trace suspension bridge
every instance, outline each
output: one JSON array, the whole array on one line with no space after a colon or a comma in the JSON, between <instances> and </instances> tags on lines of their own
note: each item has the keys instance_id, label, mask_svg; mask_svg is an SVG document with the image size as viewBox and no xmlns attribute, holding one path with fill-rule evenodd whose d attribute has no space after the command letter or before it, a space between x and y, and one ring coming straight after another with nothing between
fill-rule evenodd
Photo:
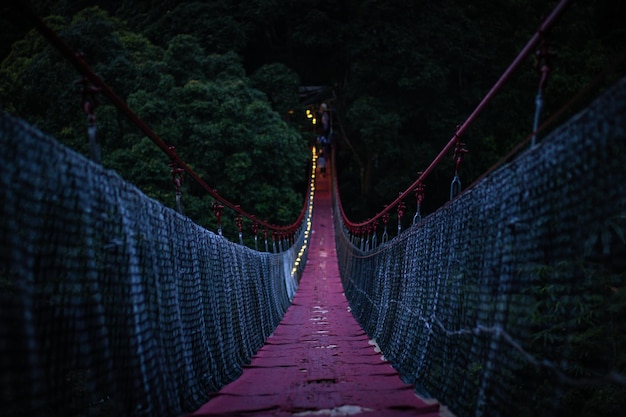
<instances>
[{"instance_id":1,"label":"suspension bridge","mask_svg":"<svg viewBox=\"0 0 626 417\"><path fill-rule=\"evenodd\" d=\"M0 350L2 411L6 416L313 416L318 415L405 416L492 416L561 415L570 407L620 411L626 387L623 364L619 362L624 319L623 298L624 214L626 207L626 171L623 164L626 145L626 79L622 79L595 99L589 106L538 142L528 145L463 191L453 182L450 202L425 218L419 212L424 180L443 157L454 150L457 163L463 160L459 137L562 12L558 7L421 176L374 218L358 224L346 218L337 185L336 164L330 161L327 176L320 175L316 151L312 148L309 186L299 220L290 226L265 224L216 193L44 25L38 29L172 160L173 176L188 175L238 218L239 243L197 225L183 214L152 199L111 171L60 144L53 138L5 112L0 117L0 164L5 170L0 179ZM416 197L418 209L408 230L400 230L407 197ZM262 244L248 249L241 239L243 221L252 223L256 241L260 229Z\"/></svg>"}]
</instances>

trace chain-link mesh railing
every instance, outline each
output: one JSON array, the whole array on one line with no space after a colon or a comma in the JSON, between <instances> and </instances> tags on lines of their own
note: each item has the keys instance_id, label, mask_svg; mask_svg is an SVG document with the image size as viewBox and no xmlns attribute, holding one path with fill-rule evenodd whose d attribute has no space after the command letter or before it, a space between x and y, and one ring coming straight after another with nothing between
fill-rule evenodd
<instances>
[{"instance_id":1,"label":"chain-link mesh railing","mask_svg":"<svg viewBox=\"0 0 626 417\"><path fill-rule=\"evenodd\" d=\"M584 111L515 160L498 169L453 201L383 246L366 251L352 244L337 212L337 248L342 279L354 315L406 381L415 384L417 393L434 396L460 416L585 416L622 414L626 406L626 139L626 79L622 81Z\"/></svg>"},{"instance_id":2,"label":"chain-link mesh railing","mask_svg":"<svg viewBox=\"0 0 626 417\"><path fill-rule=\"evenodd\" d=\"M172 416L195 409L208 399L208 395L239 375L244 365L279 323L296 289L306 253L307 220L296 237L294 246L281 253L258 252L231 242L194 224L191 220L149 198L115 174L73 152L20 121L2 113L0 117L0 315L0 414L4 416Z\"/></svg>"}]
</instances>

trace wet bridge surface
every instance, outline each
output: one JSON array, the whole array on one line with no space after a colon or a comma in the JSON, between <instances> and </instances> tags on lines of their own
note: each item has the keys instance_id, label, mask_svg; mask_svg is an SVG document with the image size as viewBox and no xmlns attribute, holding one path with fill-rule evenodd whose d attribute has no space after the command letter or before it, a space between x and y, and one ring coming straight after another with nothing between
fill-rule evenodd
<instances>
[{"instance_id":1,"label":"wet bridge surface","mask_svg":"<svg viewBox=\"0 0 626 417\"><path fill-rule=\"evenodd\" d=\"M421 399L414 394L412 386L402 382L398 374L382 356L351 314L340 280L336 255L329 174L324 178L318 174L314 204L313 226L307 264L304 269L299 288L290 307L274 333L254 356L238 379L222 388L212 399L196 411L192 416L376 416L441 416L448 413L435 401Z\"/></svg>"}]
</instances>

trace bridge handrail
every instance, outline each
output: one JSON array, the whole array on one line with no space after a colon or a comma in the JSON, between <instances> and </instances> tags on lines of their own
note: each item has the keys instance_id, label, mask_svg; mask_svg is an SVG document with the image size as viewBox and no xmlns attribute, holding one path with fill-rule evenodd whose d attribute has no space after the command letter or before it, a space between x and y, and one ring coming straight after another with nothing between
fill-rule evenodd
<instances>
[{"instance_id":1,"label":"bridge handrail","mask_svg":"<svg viewBox=\"0 0 626 417\"><path fill-rule=\"evenodd\" d=\"M343 221L347 228L353 233L372 227L394 208L398 206L410 193L415 191L422 184L426 178L449 152L460 143L459 139L480 113L508 80L512 74L531 53L541 40L544 35L555 23L568 6L571 4L572 0L561 0L548 17L545 18L533 35L521 51L478 105L475 109L461 125L457 128L456 132L430 164L409 187L396 198L373 217L363 222L353 222L348 219L343 209L340 198L338 202Z\"/></svg>"},{"instance_id":2,"label":"bridge handrail","mask_svg":"<svg viewBox=\"0 0 626 417\"><path fill-rule=\"evenodd\" d=\"M271 231L285 235L291 235L297 232L305 216L307 209L307 197L304 202L298 218L291 225L275 225L259 219L254 215L245 211L219 194L215 189L211 187L186 163L176 153L174 149L163 140L134 112L128 106L91 68L80 56L76 53L49 27L43 21L25 2L12 2L21 14L34 24L36 28L73 66L106 96L117 109L121 111L169 157L174 165L182 169L199 185L216 200L243 217Z\"/></svg>"}]
</instances>

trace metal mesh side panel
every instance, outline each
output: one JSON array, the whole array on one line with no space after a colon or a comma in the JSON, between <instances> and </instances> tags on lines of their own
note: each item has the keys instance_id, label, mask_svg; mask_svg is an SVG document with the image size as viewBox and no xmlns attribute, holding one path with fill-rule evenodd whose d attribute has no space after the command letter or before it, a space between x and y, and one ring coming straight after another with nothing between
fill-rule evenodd
<instances>
[{"instance_id":1,"label":"metal mesh side panel","mask_svg":"<svg viewBox=\"0 0 626 417\"><path fill-rule=\"evenodd\" d=\"M626 405L626 369L621 352L626 348L625 248L626 210L626 83L624 79L584 111L552 133L547 139L496 171L455 200L387 244L365 253L349 243L342 225L337 223L337 243L341 277L354 315L370 336L376 339L387 358L407 382L415 383L416 392L435 397L460 416L529 416L588 415L591 408L596 413L620 413Z\"/></svg>"},{"instance_id":2,"label":"metal mesh side panel","mask_svg":"<svg viewBox=\"0 0 626 417\"><path fill-rule=\"evenodd\" d=\"M228 241L194 224L188 219L150 199L114 173L101 168L20 121L2 113L0 117L0 166L4 167L0 182L0 402L3 416L37 415L42 416L165 416L193 410L208 399L208 394L240 375L241 368L275 328L289 304L295 282L292 276L285 277L285 263L292 262L293 253L273 254L256 252Z\"/></svg>"}]
</instances>

